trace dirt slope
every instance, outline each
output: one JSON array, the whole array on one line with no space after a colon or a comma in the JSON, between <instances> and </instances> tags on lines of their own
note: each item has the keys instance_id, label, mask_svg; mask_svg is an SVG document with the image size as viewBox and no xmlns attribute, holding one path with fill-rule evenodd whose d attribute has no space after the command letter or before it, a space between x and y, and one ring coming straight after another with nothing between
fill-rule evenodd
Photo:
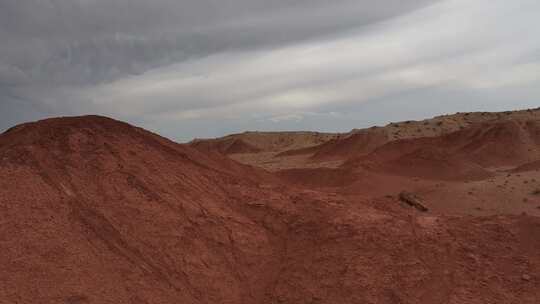
<instances>
[{"instance_id":1,"label":"dirt slope","mask_svg":"<svg viewBox=\"0 0 540 304\"><path fill-rule=\"evenodd\" d=\"M531 144L538 145L540 113L539 109L497 113L480 112L476 113L459 113L452 115L446 115L420 121L408 121L390 124L384 127L375 127L366 129L354 130L347 134L305 152L312 155L312 160L317 161L328 159L346 159L371 153L377 148L393 141L424 138L435 138L455 133L459 136L464 135L460 131L471 134L471 129L476 131L476 136L483 137L477 140L473 138L469 139L479 145L483 145L486 150L497 148L497 144L516 142L520 144ZM491 141L494 146L488 146L486 141ZM508 155L499 155L500 159ZM480 154L484 151L476 151Z\"/></svg>"},{"instance_id":2,"label":"dirt slope","mask_svg":"<svg viewBox=\"0 0 540 304\"><path fill-rule=\"evenodd\" d=\"M540 121L505 121L493 123L484 123L439 137L428 137L395 141L381 146L368 155L362 155L348 159L345 167L362 166L385 172L436 179L484 179L489 177L487 169L495 167L516 167L540 159Z\"/></svg>"},{"instance_id":3,"label":"dirt slope","mask_svg":"<svg viewBox=\"0 0 540 304\"><path fill-rule=\"evenodd\" d=\"M389 142L390 140L390 136L386 130L381 128L376 128L355 132L345 138L330 141L317 147L312 156L312 160L319 161L330 159L348 159L355 156L368 154L377 148Z\"/></svg>"},{"instance_id":4,"label":"dirt slope","mask_svg":"<svg viewBox=\"0 0 540 304\"><path fill-rule=\"evenodd\" d=\"M410 121L391 123L383 127L373 127L365 129L355 129L348 133L336 134L331 134L308 132L249 132L227 136L222 138L203 140L195 140L191 144L196 147L201 147L205 151L219 151L242 163L263 168L270 171L277 171L285 169L295 169L323 167L336 168L349 158L363 156L388 143L401 140L425 138L426 137L434 138L484 125L498 124L533 121L540 122L540 108L519 111L459 113L449 115L445 115L419 121ZM237 148L230 152L225 148L236 140L240 140L242 148ZM529 127L528 133L538 133L538 124ZM493 148L486 146L486 151ZM498 158L506 157L504 154Z\"/></svg>"},{"instance_id":5,"label":"dirt slope","mask_svg":"<svg viewBox=\"0 0 540 304\"><path fill-rule=\"evenodd\" d=\"M227 155L245 153L258 153L262 151L262 150L245 142L244 140L235 138L231 138L226 140L214 141L201 141L193 142L192 146L202 152L208 153L211 152L218 152Z\"/></svg>"},{"instance_id":6,"label":"dirt slope","mask_svg":"<svg viewBox=\"0 0 540 304\"><path fill-rule=\"evenodd\" d=\"M520 172L535 171L539 171L540 169L540 161L534 161L522 165L511 171L516 172Z\"/></svg>"},{"instance_id":7,"label":"dirt slope","mask_svg":"<svg viewBox=\"0 0 540 304\"><path fill-rule=\"evenodd\" d=\"M241 302L254 297L261 297L266 278L261 277L246 288L244 276L251 278L257 273L271 273L275 246L263 230L235 208L236 195L247 202L251 201L249 191L259 192L257 184L248 178L256 175L253 170L223 158L208 158L190 147L178 145L150 133L100 116L49 120L17 127L0 137L1 184L0 201L2 216L0 235L2 242L1 260L6 261L0 271L1 299L26 303L174 303ZM234 242L246 242L247 246L236 246ZM266 181L261 176L256 183ZM248 194L241 194L243 187Z\"/></svg>"},{"instance_id":8,"label":"dirt slope","mask_svg":"<svg viewBox=\"0 0 540 304\"><path fill-rule=\"evenodd\" d=\"M540 188L540 176L538 162L540 158L539 130L540 124L540 109L519 111L495 113L463 113L441 116L421 121L412 121L393 123L386 126L355 130L317 146L285 151L277 154L264 152L237 154L230 156L237 161L274 172L287 183L308 189L333 193L348 193L370 198L393 195L405 190L419 193L428 201L431 211L444 214L470 214L475 215L520 214L525 213L540 216L540 196L531 194Z\"/></svg>"},{"instance_id":9,"label":"dirt slope","mask_svg":"<svg viewBox=\"0 0 540 304\"><path fill-rule=\"evenodd\" d=\"M189 143L195 147L200 147L204 149L218 150L228 154L248 153L267 152L279 152L316 146L329 140L337 138L338 134L311 132L247 132L239 134L235 134L215 139L197 139ZM222 148L238 142L251 148L231 151Z\"/></svg>"},{"instance_id":10,"label":"dirt slope","mask_svg":"<svg viewBox=\"0 0 540 304\"><path fill-rule=\"evenodd\" d=\"M0 278L0 303L389 303L538 303L540 293L540 218L528 216L457 217L418 212L392 198L367 199L355 194L347 195L285 185L278 177L236 163L216 152L205 154L187 145L180 145L138 128L103 117L88 116L47 120L15 127L0 136Z\"/></svg>"}]
</instances>

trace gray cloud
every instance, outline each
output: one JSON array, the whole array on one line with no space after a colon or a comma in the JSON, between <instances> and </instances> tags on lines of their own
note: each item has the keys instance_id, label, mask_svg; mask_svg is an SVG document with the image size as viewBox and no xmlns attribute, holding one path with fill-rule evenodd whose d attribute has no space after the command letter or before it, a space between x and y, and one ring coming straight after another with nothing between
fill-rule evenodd
<instances>
[{"instance_id":1,"label":"gray cloud","mask_svg":"<svg viewBox=\"0 0 540 304\"><path fill-rule=\"evenodd\" d=\"M7 0L0 3L0 38L3 42L0 51L2 61L8 62L34 81L55 84L74 84L101 83L132 74L139 74L151 69L195 57L200 57L227 50L236 50L288 43L311 38L385 19L424 4L430 0L401 1L387 0L368 5L369 1L345 0L330 3L322 0L282 0L278 1L248 0L230 0L226 2L213 0L186 0L182 1L164 0L149 1L135 0L30 0L25 1Z\"/></svg>"},{"instance_id":2,"label":"gray cloud","mask_svg":"<svg viewBox=\"0 0 540 304\"><path fill-rule=\"evenodd\" d=\"M17 67L12 65L0 62L0 86L9 86L27 84L28 80L25 73Z\"/></svg>"},{"instance_id":3,"label":"gray cloud","mask_svg":"<svg viewBox=\"0 0 540 304\"><path fill-rule=\"evenodd\" d=\"M382 122L406 113L410 118L446 111L511 108L534 103L540 82L540 39L538 33L540 4L533 0L441 0L328 1L318 0L228 0L151 1L133 0L5 0L0 4L0 117L9 116L0 126L6 128L13 122L41 116L97 113L132 121L176 139L216 135L248 129L306 129L342 131L370 123Z\"/></svg>"}]
</instances>

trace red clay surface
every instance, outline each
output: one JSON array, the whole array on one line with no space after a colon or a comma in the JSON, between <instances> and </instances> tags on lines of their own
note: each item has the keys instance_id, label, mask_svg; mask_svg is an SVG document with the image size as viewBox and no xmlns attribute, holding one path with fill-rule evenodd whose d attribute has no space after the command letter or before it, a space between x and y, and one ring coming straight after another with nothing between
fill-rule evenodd
<instances>
[{"instance_id":1,"label":"red clay surface","mask_svg":"<svg viewBox=\"0 0 540 304\"><path fill-rule=\"evenodd\" d=\"M289 141L272 151L254 139L230 145L226 149L178 144L122 122L98 116L53 119L17 126L0 135L0 294L0 303L373 303L540 303L540 190L540 177L534 164L538 159L538 124L527 111L527 119L472 123L462 130L453 130L426 138L412 136L380 142L368 148L338 142L353 137L311 136L309 140ZM253 164L275 158L274 173L237 163L224 155L231 146ZM396 194L405 189L423 198L430 211L422 213L398 201ZM308 155L275 156L282 152L315 147L316 140L324 147L318 155L316 147ZM329 166L329 154L340 162Z\"/></svg>"}]
</instances>

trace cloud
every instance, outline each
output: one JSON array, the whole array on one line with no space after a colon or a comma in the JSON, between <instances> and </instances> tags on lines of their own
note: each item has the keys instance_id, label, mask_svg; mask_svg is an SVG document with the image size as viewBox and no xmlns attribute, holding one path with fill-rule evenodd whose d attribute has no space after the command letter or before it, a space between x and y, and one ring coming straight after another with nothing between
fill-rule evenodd
<instances>
[{"instance_id":1,"label":"cloud","mask_svg":"<svg viewBox=\"0 0 540 304\"><path fill-rule=\"evenodd\" d=\"M298 122L304 119L304 116L303 116L299 114L288 114L284 115L276 116L269 118L269 122L270 121L274 123L280 123L286 121L294 121Z\"/></svg>"},{"instance_id":2,"label":"cloud","mask_svg":"<svg viewBox=\"0 0 540 304\"><path fill-rule=\"evenodd\" d=\"M538 62L516 64L517 59L540 47L540 39L532 39L528 33L522 31L534 16L525 13L512 22L512 27L497 28L500 13L497 9L490 15L483 11L487 1L465 5L463 1L448 1L372 28L329 40L312 42L260 52L236 53L225 53L156 70L141 76L124 79L92 89L95 99L102 107L109 107L111 111L127 111L134 115L148 114L169 116L175 112L196 111L219 116L221 111L244 108L239 114L258 109L273 112L287 112L293 110L303 110L338 102L361 102L407 90L451 83L465 89L478 89L528 83L538 81ZM483 21L474 23L475 27L493 28L495 33L486 34L469 30L468 23L479 19ZM490 1L493 7L508 8L502 1ZM460 25L455 25L455 20L461 20ZM506 43L510 36L512 43Z\"/></svg>"},{"instance_id":3,"label":"cloud","mask_svg":"<svg viewBox=\"0 0 540 304\"><path fill-rule=\"evenodd\" d=\"M513 108L519 104L511 96L519 96L522 106L537 98L540 73L540 22L537 17L540 3L533 0L506 1L502 0L384 1L380 2L343 0L338 3L323 1L259 1L233 0L226 6L216 1L164 1L151 2L119 0L105 1L39 1L40 11L30 9L30 4L11 3L7 10L34 21L33 26L19 23L14 16L3 20L2 28L12 29L1 34L15 42L12 47L0 48L0 55L10 59L9 69L0 65L0 80L11 86L0 90L23 98L51 113L73 114L98 113L133 121L174 138L187 139L194 137L219 135L250 129L284 129L346 130L407 115L412 118L444 110ZM62 18L53 22L45 21L60 10ZM37 51L17 51L18 47L31 46ZM64 23L75 24L67 30ZM399 114L391 105L398 104Z\"/></svg>"},{"instance_id":4,"label":"cloud","mask_svg":"<svg viewBox=\"0 0 540 304\"><path fill-rule=\"evenodd\" d=\"M27 75L17 67L12 65L0 62L0 86L22 85L28 82Z\"/></svg>"},{"instance_id":5,"label":"cloud","mask_svg":"<svg viewBox=\"0 0 540 304\"><path fill-rule=\"evenodd\" d=\"M322 0L280 0L274 1L252 0L230 0L225 3L214 0L157 0L153 1L133 0L29 0L23 1L7 0L0 3L0 40L2 44L0 55L25 73L31 75L34 82L43 82L55 85L78 85L102 83L128 75L139 74L160 66L230 50L252 49L257 47L281 45L315 37L389 18L430 2L432 0L384 0L370 5L368 1L344 0L330 3Z\"/></svg>"}]
</instances>

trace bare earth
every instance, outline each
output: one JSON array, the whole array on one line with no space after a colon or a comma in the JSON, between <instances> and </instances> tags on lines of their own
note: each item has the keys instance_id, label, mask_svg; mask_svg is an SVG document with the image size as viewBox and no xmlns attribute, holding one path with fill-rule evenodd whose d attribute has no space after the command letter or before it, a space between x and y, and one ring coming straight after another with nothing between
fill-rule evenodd
<instances>
[{"instance_id":1,"label":"bare earth","mask_svg":"<svg viewBox=\"0 0 540 304\"><path fill-rule=\"evenodd\" d=\"M181 145L127 124L99 116L57 118L17 126L0 135L0 287L0 303L412 303L540 303L540 110L500 113L465 113L416 122L405 122L342 134L303 133L246 133ZM404 190L428 209L425 213L399 199Z\"/></svg>"}]
</instances>

